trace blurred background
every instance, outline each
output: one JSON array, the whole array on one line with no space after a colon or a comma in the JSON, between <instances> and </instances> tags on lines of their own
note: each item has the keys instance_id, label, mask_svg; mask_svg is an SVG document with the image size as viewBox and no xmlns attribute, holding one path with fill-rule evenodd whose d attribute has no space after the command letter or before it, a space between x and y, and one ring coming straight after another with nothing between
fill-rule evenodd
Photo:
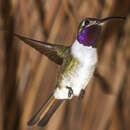
<instances>
[{"instance_id":1,"label":"blurred background","mask_svg":"<svg viewBox=\"0 0 130 130\"><path fill-rule=\"evenodd\" d=\"M0 31L0 130L43 130L41 129L50 130L124 130L130 130L130 75L130 0L53 0L0 0L0 28L4 28L9 29L10 33L14 32L37 40L41 40L53 43L71 45L76 38L77 30L78 25L83 18L88 17L93 17L104 18L110 16L126 16L126 21L112 21L106 24L103 28L101 36L98 42L98 47L99 61L96 72L89 84L86 90L86 93L82 101L77 98L77 97L63 104L53 116L45 128L40 128L36 126L32 127L27 127L27 122L51 93L55 87L57 74L59 69L59 66L49 60L44 56L19 40Z\"/></svg>"}]
</instances>

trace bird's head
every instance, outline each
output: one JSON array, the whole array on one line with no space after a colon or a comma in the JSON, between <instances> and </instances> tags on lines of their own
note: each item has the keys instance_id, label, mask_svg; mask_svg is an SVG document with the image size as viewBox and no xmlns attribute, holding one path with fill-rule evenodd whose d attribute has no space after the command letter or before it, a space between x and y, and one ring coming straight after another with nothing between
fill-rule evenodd
<instances>
[{"instance_id":1,"label":"bird's head","mask_svg":"<svg viewBox=\"0 0 130 130\"><path fill-rule=\"evenodd\" d=\"M78 30L77 41L78 39L79 43L84 45L85 46L90 46L94 47L96 46L96 42L101 32L101 29L102 25L105 25L103 24L111 20L116 20L120 19L121 20L125 19L125 17L108 17L103 19L93 18L87 18L82 21L81 22L79 25Z\"/></svg>"}]
</instances>

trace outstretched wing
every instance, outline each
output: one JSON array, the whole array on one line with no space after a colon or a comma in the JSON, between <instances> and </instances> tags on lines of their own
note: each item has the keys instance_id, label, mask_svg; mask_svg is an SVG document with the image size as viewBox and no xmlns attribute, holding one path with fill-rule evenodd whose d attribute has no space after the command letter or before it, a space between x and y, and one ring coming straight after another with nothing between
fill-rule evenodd
<instances>
[{"instance_id":1,"label":"outstretched wing","mask_svg":"<svg viewBox=\"0 0 130 130\"><path fill-rule=\"evenodd\" d=\"M40 41L28 38L20 35L16 33L12 33L14 34L10 34L18 38L23 41L27 44L32 47L38 51L42 54L43 54L49 58L51 60L57 64L61 65L63 61L64 56L64 52L68 49L69 49L69 46L60 45L52 44L45 42ZM4 31L7 32L9 31Z\"/></svg>"}]
</instances>

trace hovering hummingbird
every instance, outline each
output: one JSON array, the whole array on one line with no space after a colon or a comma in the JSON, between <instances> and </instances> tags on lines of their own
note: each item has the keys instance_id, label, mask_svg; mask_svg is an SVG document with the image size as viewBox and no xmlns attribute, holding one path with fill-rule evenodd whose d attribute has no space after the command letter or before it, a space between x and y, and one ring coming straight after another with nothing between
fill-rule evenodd
<instances>
[{"instance_id":1,"label":"hovering hummingbird","mask_svg":"<svg viewBox=\"0 0 130 130\"><path fill-rule=\"evenodd\" d=\"M121 20L126 18L124 17L108 17L103 19L93 18L85 18L79 25L78 30L77 37L73 44L70 46L66 46L62 45L52 44L44 42L31 39L20 35L15 33L12 34L17 37L23 41L27 44L34 48L41 53L45 55L51 60L55 62L56 64L61 65L60 71L57 79L56 88L52 94L45 103L41 106L40 110L36 113L28 123L29 127L36 124L41 127L46 125L53 114L62 103L67 99L71 99L75 96L79 96L81 99L84 95L85 91L85 89L93 74L97 64L98 59L97 56L97 50L96 48L97 40L101 32L101 28L103 24L111 20L121 19Z\"/></svg>"}]
</instances>

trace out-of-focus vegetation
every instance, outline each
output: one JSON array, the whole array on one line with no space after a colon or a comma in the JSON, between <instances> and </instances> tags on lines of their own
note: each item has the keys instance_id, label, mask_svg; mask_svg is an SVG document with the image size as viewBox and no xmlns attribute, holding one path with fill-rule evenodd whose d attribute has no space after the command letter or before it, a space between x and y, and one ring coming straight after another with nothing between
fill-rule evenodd
<instances>
[{"instance_id":1,"label":"out-of-focus vegetation","mask_svg":"<svg viewBox=\"0 0 130 130\"><path fill-rule=\"evenodd\" d=\"M71 45L74 41L76 39L77 27L81 20L86 17L94 17L103 18L109 16L126 16L126 21L112 21L105 25L100 38L98 44L99 63L97 68L97 72L87 87L85 96L82 101L77 98L67 102L59 108L46 127L46 130L130 130L130 78L129 80L130 72L130 0L53 0L0 0L0 28L4 28L9 29L10 33L15 32L34 39L46 41L53 43ZM56 78L59 66L49 60L27 45L15 38L0 31L0 130L17 130L40 129L36 126L30 128L27 126L27 122L34 113L38 110L40 106L47 98L54 89L55 88Z\"/></svg>"}]
</instances>

